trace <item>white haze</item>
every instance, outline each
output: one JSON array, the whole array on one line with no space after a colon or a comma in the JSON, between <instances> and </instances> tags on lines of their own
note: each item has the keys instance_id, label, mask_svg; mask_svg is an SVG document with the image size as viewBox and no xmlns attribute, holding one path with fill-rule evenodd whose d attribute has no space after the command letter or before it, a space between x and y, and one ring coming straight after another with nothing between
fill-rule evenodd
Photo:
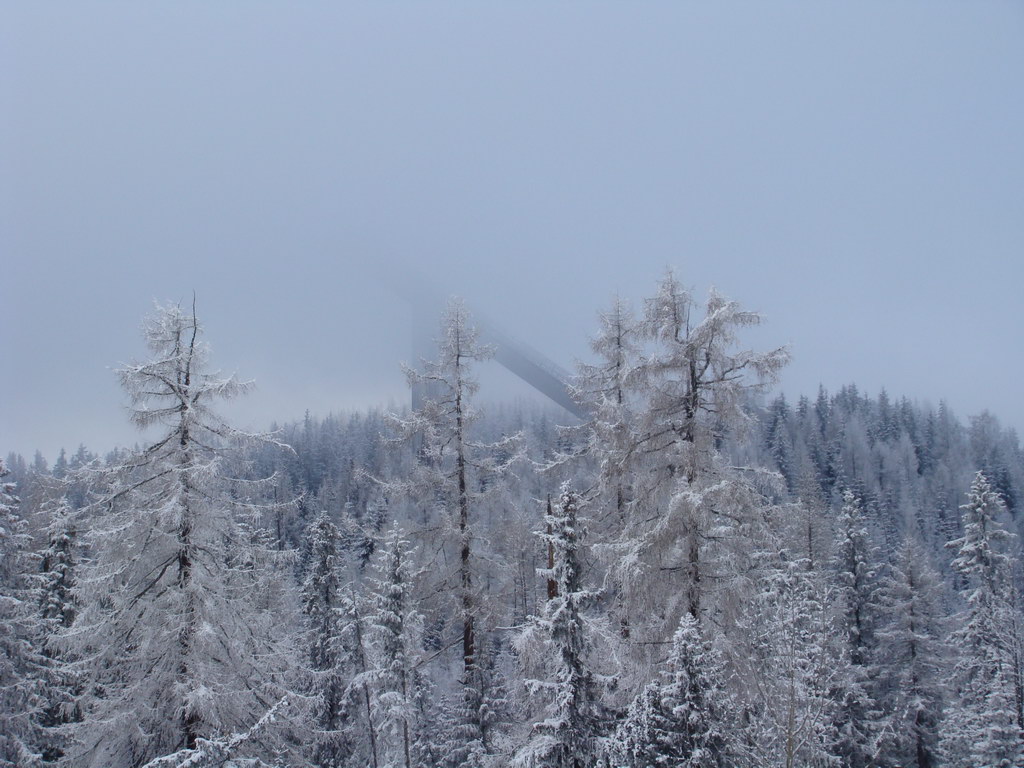
<instances>
[{"instance_id":1,"label":"white haze","mask_svg":"<svg viewBox=\"0 0 1024 768\"><path fill-rule=\"evenodd\" d=\"M1024 427L1020 351L1024 234L1024 9L1017 3L718 3L712 4L472 3L187 3L5 4L0 9L0 321L0 450L55 452L83 441L96 450L135 441L111 367L143 353L138 325L154 299L190 302L194 291L218 364L259 382L238 415L256 427L318 411L406 401L398 361L409 358L409 312L375 275L414 269L477 306L564 366L585 353L595 314L617 292L630 297L649 295L666 264L700 292L712 285L769 318L750 340L763 348L791 342L794 359L780 381L788 395L847 384L949 404L962 416L989 407L1007 423Z\"/></svg>"}]
</instances>

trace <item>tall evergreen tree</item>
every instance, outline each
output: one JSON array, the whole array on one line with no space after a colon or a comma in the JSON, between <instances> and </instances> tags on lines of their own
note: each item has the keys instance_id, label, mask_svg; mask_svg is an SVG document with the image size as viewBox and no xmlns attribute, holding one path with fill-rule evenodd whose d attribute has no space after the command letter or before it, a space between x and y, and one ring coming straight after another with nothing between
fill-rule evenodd
<instances>
[{"instance_id":1,"label":"tall evergreen tree","mask_svg":"<svg viewBox=\"0 0 1024 768\"><path fill-rule=\"evenodd\" d=\"M576 429L583 432L578 455L573 457L596 465L596 486L590 495L590 502L598 512L592 516L602 523L595 532L598 544L611 544L613 549L621 549L623 543L618 540L625 526L636 524L629 519L642 511L643 492L636 494L636 482L644 470L643 453L637 450L640 440L638 407L642 406L637 387L642 339L638 322L627 304L617 296L608 311L599 314L599 332L591 341L591 348L599 359L595 364L578 364L572 392L576 400L591 414L591 418ZM609 608L619 626L623 638L628 638L630 630L629 590L608 590Z\"/></svg>"},{"instance_id":2,"label":"tall evergreen tree","mask_svg":"<svg viewBox=\"0 0 1024 768\"><path fill-rule=\"evenodd\" d=\"M660 680L649 683L633 703L616 736L614 749L629 768L716 768L729 765L728 734L730 727L731 703L724 684L722 659L710 643L703 638L699 623L687 613L682 619L673 639L672 650Z\"/></svg>"},{"instance_id":3,"label":"tall evergreen tree","mask_svg":"<svg viewBox=\"0 0 1024 768\"><path fill-rule=\"evenodd\" d=\"M761 318L712 290L702 307L670 271L659 285L656 295L646 301L640 336L643 353L628 380L638 413L630 480L639 508L626 520L614 545L609 581L629 612L626 617L633 632L627 651L639 668L651 666L650 649L671 638L684 611L701 621L708 606L710 581L714 579L720 597L746 568L750 539L764 514L766 473L738 469L720 450L725 435L740 432L749 420L744 407L750 394L772 381L789 357L784 348L762 353L739 348L741 330L758 324Z\"/></svg>"},{"instance_id":4,"label":"tall evergreen tree","mask_svg":"<svg viewBox=\"0 0 1024 768\"><path fill-rule=\"evenodd\" d=\"M727 433L742 426L749 419L744 411L746 395L772 382L789 357L785 347L762 353L737 348L741 329L761 324L761 315L744 309L711 289L701 317L699 304L670 271L661 282L657 294L646 301L643 337L653 348L645 355L636 377L646 396L642 442L643 450L655 458L652 468L658 481L681 476L691 483L706 469L719 440Z\"/></svg>"},{"instance_id":5,"label":"tall evergreen tree","mask_svg":"<svg viewBox=\"0 0 1024 768\"><path fill-rule=\"evenodd\" d=\"M793 488L795 477L795 468L793 464L792 447L789 433L791 417L791 413L784 395L779 395L770 407L768 416L766 440L766 448L774 463L775 467L786 479L789 486Z\"/></svg>"},{"instance_id":6,"label":"tall evergreen tree","mask_svg":"<svg viewBox=\"0 0 1024 768\"><path fill-rule=\"evenodd\" d=\"M873 765L877 739L877 717L872 680L875 676L871 667L875 647L874 631L880 615L877 551L871 544L862 504L851 490L843 493L843 503L836 525L833 560L837 584L836 597L841 614L841 627L845 636L845 656L849 662L846 668L848 675L837 690L841 701L838 715L839 747L845 767L860 768Z\"/></svg>"},{"instance_id":7,"label":"tall evergreen tree","mask_svg":"<svg viewBox=\"0 0 1024 768\"><path fill-rule=\"evenodd\" d=\"M956 674L957 698L950 706L943 728L942 746L948 765L957 768L972 766L1015 767L1024 763L1024 736L1019 719L1013 647L1006 631L1018 624L1017 607L1011 602L1010 559L1006 551L1012 535L1001 524L999 518L1005 511L1002 501L982 472L978 472L972 483L967 503L961 506L963 517L963 535L947 545L957 553L952 565L967 581L966 609L951 637L957 652Z\"/></svg>"},{"instance_id":8,"label":"tall evergreen tree","mask_svg":"<svg viewBox=\"0 0 1024 768\"><path fill-rule=\"evenodd\" d=\"M41 617L39 643L41 651L47 659L45 682L45 707L39 718L46 734L44 756L48 762L56 762L62 757L67 725L81 718L77 700L81 692L80 673L76 671L73 658L60 647L59 636L72 626L78 609L75 593L78 563L80 557L75 516L68 503L66 492L69 484L60 479L48 479L45 483L48 498L42 505L41 512L48 521L46 528L47 545L41 554L38 587L38 609Z\"/></svg>"},{"instance_id":9,"label":"tall evergreen tree","mask_svg":"<svg viewBox=\"0 0 1024 768\"><path fill-rule=\"evenodd\" d=\"M373 650L374 667L373 682L376 719L381 728L383 761L387 764L412 768L416 754L416 743L427 736L421 732L427 725L418 721L416 704L424 680L418 667L423 655L421 638L423 619L417 610L411 590L413 583L410 569L412 554L401 530L394 528L383 542L373 581L373 608L368 617L368 632Z\"/></svg>"},{"instance_id":10,"label":"tall evergreen tree","mask_svg":"<svg viewBox=\"0 0 1024 768\"><path fill-rule=\"evenodd\" d=\"M37 640L36 611L29 575L31 571L30 540L25 522L19 513L19 500L15 493L15 485L5 479L10 472L0 458L0 767L29 768L38 764L42 758L40 750L42 738L37 720L44 705L38 688L45 663L32 644Z\"/></svg>"},{"instance_id":11,"label":"tall evergreen tree","mask_svg":"<svg viewBox=\"0 0 1024 768\"><path fill-rule=\"evenodd\" d=\"M61 485L57 485L51 492L51 497L43 506L43 513L47 520L46 531L47 545L41 554L40 567L39 603L43 618L57 627L66 628L72 626L77 610L74 593L77 566L79 561L77 528L74 516Z\"/></svg>"},{"instance_id":12,"label":"tall evergreen tree","mask_svg":"<svg viewBox=\"0 0 1024 768\"><path fill-rule=\"evenodd\" d=\"M359 671L353 668L347 622L345 596L342 591L342 565L339 549L340 533L328 516L323 512L314 521L308 533L309 562L302 590L302 606L306 621L306 654L310 680L307 694L311 701L311 757L313 764L322 768L338 768L357 764L350 759L360 741L354 734L355 729L364 727L363 718L359 716L359 701L353 694L352 680Z\"/></svg>"},{"instance_id":13,"label":"tall evergreen tree","mask_svg":"<svg viewBox=\"0 0 1024 768\"><path fill-rule=\"evenodd\" d=\"M518 434L492 445L474 441L471 429L478 415L471 402L479 386L472 375L472 364L491 358L494 349L481 344L463 302L451 300L442 318L437 361L422 361L422 370L405 369L411 387L426 394L409 418L394 420L403 438L418 445L418 460L406 479L389 482L390 490L414 500L424 511L424 528L443 532L436 548L457 563L455 574L443 574L448 583L439 587L452 597L461 635L461 685L452 731L463 747L452 746L453 755L464 755L471 765L483 744L483 724L481 720L483 697L479 652L481 601L474 547L478 544L478 505L481 499L496 488L507 469L519 459Z\"/></svg>"},{"instance_id":14,"label":"tall evergreen tree","mask_svg":"<svg viewBox=\"0 0 1024 768\"><path fill-rule=\"evenodd\" d=\"M844 648L833 640L837 629L830 607L832 598L824 573L809 568L806 558L793 558L785 547L769 538L757 558L758 588L737 627L741 637L734 639L731 651L736 685L740 700L735 747L735 765L745 768L790 768L838 765L835 688L845 674Z\"/></svg>"},{"instance_id":15,"label":"tall evergreen tree","mask_svg":"<svg viewBox=\"0 0 1024 768\"><path fill-rule=\"evenodd\" d=\"M603 503L613 510L615 527L621 527L633 502L632 484L638 462L635 449L639 439L636 409L636 377L641 343L639 327L629 307L617 297L609 310L599 314L600 331L591 342L591 349L601 358L597 364L579 364L572 392L578 401L594 415L586 426L587 434L585 452L597 465L598 493Z\"/></svg>"},{"instance_id":16,"label":"tall evergreen tree","mask_svg":"<svg viewBox=\"0 0 1024 768\"><path fill-rule=\"evenodd\" d=\"M346 620L341 642L343 665L353 667L359 673L351 680L347 693L347 699L360 701L364 715L365 737L363 750L354 750L350 757L354 768L361 768L366 765L377 768L381 766L378 726L374 718L371 687L374 679L374 672L370 656L369 639L365 630L365 598L351 587L343 602L343 612Z\"/></svg>"},{"instance_id":17,"label":"tall evergreen tree","mask_svg":"<svg viewBox=\"0 0 1024 768\"><path fill-rule=\"evenodd\" d=\"M232 478L226 469L234 445L270 439L235 431L214 412L215 401L243 393L249 386L233 377L224 379L205 371L208 352L194 314L172 305L158 308L147 320L144 333L152 358L120 369L120 378L132 401L132 419L139 427L160 426L165 430L149 447L120 456L105 472L110 490L85 510L90 526L84 538L93 555L77 585L81 612L64 639L87 673L87 692L71 760L78 767L129 768L166 754L197 749L198 740L247 731L282 694L291 658L279 632L290 623L282 621L283 606L275 603L275 556L262 535L247 522L263 515L265 483Z\"/></svg>"},{"instance_id":18,"label":"tall evergreen tree","mask_svg":"<svg viewBox=\"0 0 1024 768\"><path fill-rule=\"evenodd\" d=\"M898 552L889 575L882 583L882 603L887 621L876 631L879 642L877 666L881 696L879 702L883 715L880 762L885 765L898 765L910 768L936 768L940 763L938 744L946 686L945 676L948 665L948 648L945 641L946 625L943 609L943 589L938 575L929 563L929 557L917 541L907 538Z\"/></svg>"},{"instance_id":19,"label":"tall evergreen tree","mask_svg":"<svg viewBox=\"0 0 1024 768\"><path fill-rule=\"evenodd\" d=\"M554 579L558 592L548 599L540 616L534 616L516 641L516 646L525 659L536 659L538 653L546 655L545 675L525 680L528 690L545 698L545 719L535 723L529 740L516 754L513 764L525 768L588 768L596 764L599 755L600 715L599 687L602 681L594 668L595 625L587 619L586 612L597 594L584 586L581 523L578 515L582 497L565 483L555 509L545 517L545 530L537 535L554 549L553 568L539 570L541 577Z\"/></svg>"}]
</instances>

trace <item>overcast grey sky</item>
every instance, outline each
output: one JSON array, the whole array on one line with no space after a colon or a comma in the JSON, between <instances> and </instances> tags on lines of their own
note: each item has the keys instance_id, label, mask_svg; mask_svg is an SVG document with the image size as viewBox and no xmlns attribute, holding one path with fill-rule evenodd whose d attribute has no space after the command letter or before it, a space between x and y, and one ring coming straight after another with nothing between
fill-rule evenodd
<instances>
[{"instance_id":1,"label":"overcast grey sky","mask_svg":"<svg viewBox=\"0 0 1024 768\"><path fill-rule=\"evenodd\" d=\"M667 264L699 292L712 285L769 318L750 340L761 348L790 342L794 358L780 384L789 395L850 383L936 403L944 397L962 417L989 407L1007 423L1024 428L1021 296L1024 256L1024 5L1018 2L271 3L267 2L28 3L9 0L0 7L0 453L87 445L99 450L135 440L112 367L144 352L138 326L154 300L197 298L218 365L258 381L237 417L250 426L406 397L397 361L409 358L408 312L372 275L412 265L452 292L467 295L510 330L564 365L585 354L596 311L617 291L636 300L650 292Z\"/></svg>"}]
</instances>

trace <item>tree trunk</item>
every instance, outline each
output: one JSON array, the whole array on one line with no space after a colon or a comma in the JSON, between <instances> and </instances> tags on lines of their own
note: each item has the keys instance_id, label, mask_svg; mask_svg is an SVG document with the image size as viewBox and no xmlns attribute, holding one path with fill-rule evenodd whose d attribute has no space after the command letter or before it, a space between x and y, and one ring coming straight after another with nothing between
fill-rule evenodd
<instances>
[{"instance_id":1,"label":"tree trunk","mask_svg":"<svg viewBox=\"0 0 1024 768\"><path fill-rule=\"evenodd\" d=\"M547 568L549 571L549 575L547 579L547 598L549 601L558 597L558 587L556 579L553 577L554 561L554 546L549 537L547 544ZM551 500L548 495L547 504L547 513L549 520L552 513ZM546 532L550 538L552 532L552 527L550 522L547 523Z\"/></svg>"}]
</instances>

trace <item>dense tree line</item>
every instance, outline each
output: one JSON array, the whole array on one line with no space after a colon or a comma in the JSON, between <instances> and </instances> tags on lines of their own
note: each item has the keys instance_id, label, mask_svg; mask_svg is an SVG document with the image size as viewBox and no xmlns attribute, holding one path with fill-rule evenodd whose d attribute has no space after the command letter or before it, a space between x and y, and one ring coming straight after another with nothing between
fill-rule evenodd
<instances>
[{"instance_id":1,"label":"dense tree line","mask_svg":"<svg viewBox=\"0 0 1024 768\"><path fill-rule=\"evenodd\" d=\"M136 423L159 430L152 443L98 457L83 447L53 463L11 455L0 468L0 766L287 766L467 768L514 765L528 768L794 766L1024 766L1024 647L1017 512L1024 501L1024 457L1015 434L986 412L963 424L945 407L864 395L853 386L796 401L760 399L788 358L787 350L747 351L741 334L761 319L714 292L700 302L669 273L637 313L619 300L600 316L591 361L579 366L572 393L591 418L582 423L539 405L481 407L475 372L490 356L463 304L452 302L438 327L438 356L406 372L425 395L417 409L394 414L370 410L274 426L268 434L241 433L218 417L217 401L245 393L248 383L208 373L208 351L193 311L159 306L145 327L151 357L119 371Z\"/></svg>"}]
</instances>

